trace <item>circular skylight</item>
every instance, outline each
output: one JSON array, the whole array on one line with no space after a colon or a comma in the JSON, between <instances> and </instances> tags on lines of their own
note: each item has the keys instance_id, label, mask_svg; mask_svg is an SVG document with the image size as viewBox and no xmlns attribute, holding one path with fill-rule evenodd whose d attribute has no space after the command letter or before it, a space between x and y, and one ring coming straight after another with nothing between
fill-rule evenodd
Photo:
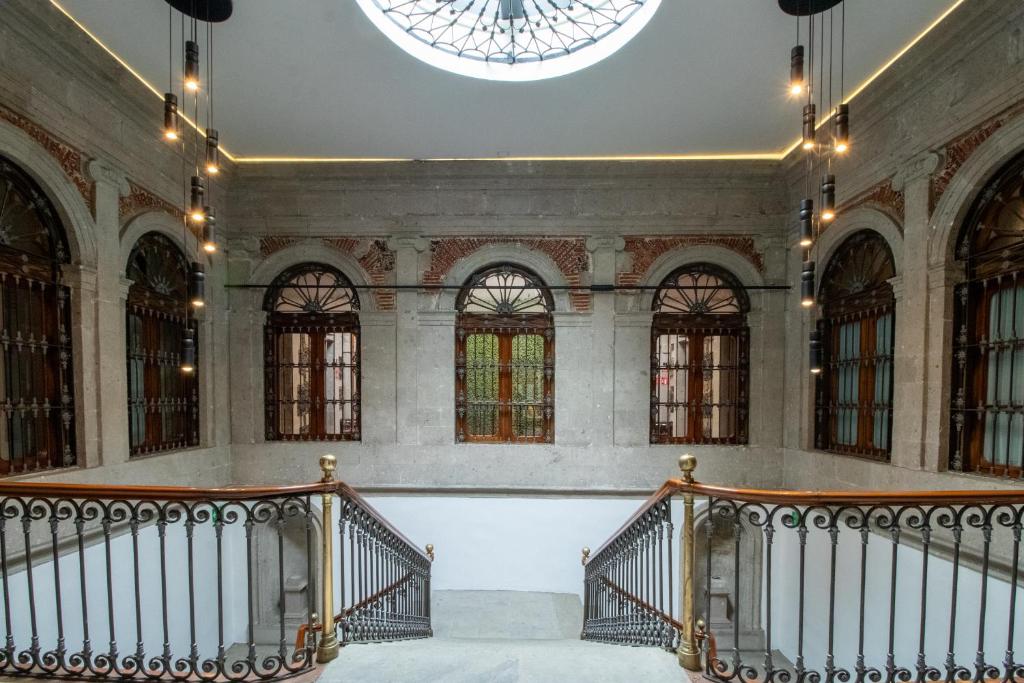
<instances>
[{"instance_id":1,"label":"circular skylight","mask_svg":"<svg viewBox=\"0 0 1024 683\"><path fill-rule=\"evenodd\" d=\"M401 48L422 61L457 74L490 80L523 81L543 79L567 74L587 67L612 54L637 34L653 15L662 0L358 0L358 4L376 26Z\"/></svg>"}]
</instances>

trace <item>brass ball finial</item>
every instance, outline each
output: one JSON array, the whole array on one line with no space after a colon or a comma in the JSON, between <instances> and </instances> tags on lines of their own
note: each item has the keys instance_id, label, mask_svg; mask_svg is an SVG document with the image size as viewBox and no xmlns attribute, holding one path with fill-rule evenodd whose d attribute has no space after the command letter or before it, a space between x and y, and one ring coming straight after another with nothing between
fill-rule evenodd
<instances>
[{"instance_id":1,"label":"brass ball finial","mask_svg":"<svg viewBox=\"0 0 1024 683\"><path fill-rule=\"evenodd\" d=\"M427 544L425 547L426 553L429 558L433 562L435 558L434 549L434 544Z\"/></svg>"},{"instance_id":2,"label":"brass ball finial","mask_svg":"<svg viewBox=\"0 0 1024 683\"><path fill-rule=\"evenodd\" d=\"M591 551L589 547L582 547L582 553L581 564L585 566L587 562L590 555Z\"/></svg>"},{"instance_id":3,"label":"brass ball finial","mask_svg":"<svg viewBox=\"0 0 1024 683\"><path fill-rule=\"evenodd\" d=\"M334 480L334 473L336 469L336 459L334 455L326 454L319 458L319 464L323 475L321 482L330 482Z\"/></svg>"},{"instance_id":4,"label":"brass ball finial","mask_svg":"<svg viewBox=\"0 0 1024 683\"><path fill-rule=\"evenodd\" d=\"M688 483L693 483L694 479L693 474L697 466L697 458L691 454L682 454L679 459L679 467L683 474L684 481Z\"/></svg>"}]
</instances>

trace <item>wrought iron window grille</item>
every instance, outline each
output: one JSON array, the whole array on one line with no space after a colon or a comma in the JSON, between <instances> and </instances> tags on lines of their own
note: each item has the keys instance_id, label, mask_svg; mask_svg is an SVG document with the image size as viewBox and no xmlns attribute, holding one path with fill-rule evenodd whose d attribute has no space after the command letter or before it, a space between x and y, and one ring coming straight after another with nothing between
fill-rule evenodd
<instances>
[{"instance_id":1,"label":"wrought iron window grille","mask_svg":"<svg viewBox=\"0 0 1024 683\"><path fill-rule=\"evenodd\" d=\"M281 274L266 294L265 307L268 313L264 337L265 369L265 428L267 440L330 441L361 440L359 299L349 280L337 270L323 264L307 263L293 267Z\"/></svg>"},{"instance_id":2,"label":"wrought iron window grille","mask_svg":"<svg viewBox=\"0 0 1024 683\"><path fill-rule=\"evenodd\" d=\"M651 382L650 443L655 444L680 443L743 444L748 442L749 392L749 329L745 322L750 305L745 291L733 275L711 264L691 264L674 271L660 285L653 299L654 318L651 334Z\"/></svg>"}]
</instances>

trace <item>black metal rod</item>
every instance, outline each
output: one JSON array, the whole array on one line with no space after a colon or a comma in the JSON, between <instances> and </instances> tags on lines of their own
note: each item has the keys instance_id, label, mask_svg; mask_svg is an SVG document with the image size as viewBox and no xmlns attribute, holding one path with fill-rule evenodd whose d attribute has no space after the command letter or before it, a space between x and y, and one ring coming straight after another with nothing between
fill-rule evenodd
<instances>
[{"instance_id":1,"label":"black metal rod","mask_svg":"<svg viewBox=\"0 0 1024 683\"><path fill-rule=\"evenodd\" d=\"M662 285L609 285L593 284L591 285L544 285L543 289L553 291L587 292L602 293L624 291L655 291L663 288ZM364 284L345 284L346 288L358 290L398 290L427 291L464 290L466 285L416 284L412 285ZM770 285L750 285L736 284L730 286L734 289L757 291L783 291L792 289L791 285L780 284ZM484 290L532 290L538 287L530 285L511 285L491 286L475 284L470 288ZM281 286L272 284L224 284L226 289L269 289ZM686 290L722 290L722 285L695 285L687 284ZM338 289L338 284L325 285L303 284L302 289Z\"/></svg>"}]
</instances>

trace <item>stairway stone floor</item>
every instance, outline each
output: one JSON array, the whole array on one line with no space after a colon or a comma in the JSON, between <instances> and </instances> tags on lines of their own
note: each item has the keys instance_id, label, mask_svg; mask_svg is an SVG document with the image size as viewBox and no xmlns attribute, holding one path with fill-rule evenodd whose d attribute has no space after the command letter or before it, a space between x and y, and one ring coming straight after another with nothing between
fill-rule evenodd
<instances>
[{"instance_id":1,"label":"stairway stone floor","mask_svg":"<svg viewBox=\"0 0 1024 683\"><path fill-rule=\"evenodd\" d=\"M324 683L633 683L688 680L673 654L657 648L635 648L579 641L582 613L580 597L573 594L502 591L433 591L432 596L433 638L384 644L355 644L344 647L337 659L326 666L319 680Z\"/></svg>"},{"instance_id":2,"label":"stairway stone floor","mask_svg":"<svg viewBox=\"0 0 1024 683\"><path fill-rule=\"evenodd\" d=\"M685 673L679 666L674 654L655 648L634 648L572 640L451 639L435 638L393 643L346 646L335 661L326 667L319 680L324 683L630 683L688 680Z\"/></svg>"}]
</instances>

